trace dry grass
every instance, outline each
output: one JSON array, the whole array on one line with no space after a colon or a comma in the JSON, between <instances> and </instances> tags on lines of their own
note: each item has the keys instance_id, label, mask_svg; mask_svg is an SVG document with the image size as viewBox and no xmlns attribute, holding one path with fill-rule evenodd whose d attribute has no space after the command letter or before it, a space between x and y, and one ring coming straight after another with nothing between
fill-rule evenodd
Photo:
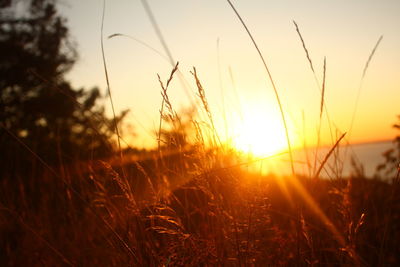
<instances>
[{"instance_id":1,"label":"dry grass","mask_svg":"<svg viewBox=\"0 0 400 267\"><path fill-rule=\"evenodd\" d=\"M123 163L124 175L120 170L119 163L115 166L105 161L78 163L68 166L52 167L42 164L39 157L32 157L32 166L37 166L26 174L16 172L2 178L0 187L1 197L0 226L2 254L0 260L6 266L52 265L151 266L212 266L343 265L376 266L395 265L399 263L398 242L400 238L398 211L400 212L398 183L390 183L358 177L349 179L327 180L294 176L279 178L246 172L239 157L230 151L216 147L206 147L200 124L193 120L195 132L182 132L183 135L196 135L196 143L177 145L177 141L160 134L162 157L158 151L150 152L142 160ZM167 123L178 118L167 95L167 88L162 83L164 101L169 102L168 113L176 116L161 116ZM200 97L205 99L204 90ZM325 158L335 149L336 144ZM171 128L178 131L182 128Z\"/></svg>"},{"instance_id":2,"label":"dry grass","mask_svg":"<svg viewBox=\"0 0 400 267\"><path fill-rule=\"evenodd\" d=\"M344 136L339 137L317 169L309 163L311 177L288 176L282 177L267 176L247 171L246 166L254 163L245 161L235 152L221 145L203 87L195 69L193 69L194 82L208 122L199 121L193 117L186 120L175 111L168 95L168 88L178 67L176 63L165 85L160 77L162 100L157 150L147 152L137 160L127 160L129 155L121 156L119 150L114 158L101 161L77 162L67 166L50 166L30 149L20 142L32 156L29 166L19 166L17 162L7 170L3 170L0 182L0 265L7 266L263 266L400 266L399 242L400 238L400 183L354 177L343 179L320 179L319 174ZM324 109L325 71L326 66L324 62L320 118ZM296 23L297 29L313 73L312 62Z\"/></svg>"},{"instance_id":3,"label":"dry grass","mask_svg":"<svg viewBox=\"0 0 400 267\"><path fill-rule=\"evenodd\" d=\"M1 199L0 226L2 254L1 261L4 266L58 265L145 266L208 265L212 266L279 265L332 265L393 266L399 263L398 242L400 237L398 212L400 212L399 185L361 178L345 180L328 180L288 177L284 179L251 174L238 167L232 168L222 168L230 159L222 155L198 158L196 151L191 151L193 158L184 162L176 155L164 157L162 169L170 183L168 192L157 198L152 197L154 190L161 190L156 178L152 173L157 162L153 160L139 162L143 170L139 170L135 165L126 166L130 171L129 175L130 191L118 173L108 164L91 163L84 169L80 166L70 167L63 178L67 182L67 186L46 169L39 168L30 174L29 181L20 176L15 180L3 178L1 185ZM142 173L144 169L153 180L154 189ZM186 183L174 175L178 175L188 177ZM186 162L188 167L175 166Z\"/></svg>"}]
</instances>

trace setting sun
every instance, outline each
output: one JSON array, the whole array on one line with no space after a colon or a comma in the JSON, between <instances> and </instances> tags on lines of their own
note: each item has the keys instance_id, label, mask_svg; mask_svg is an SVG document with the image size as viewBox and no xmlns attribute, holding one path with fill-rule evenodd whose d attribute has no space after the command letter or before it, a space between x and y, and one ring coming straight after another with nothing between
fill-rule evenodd
<instances>
[{"instance_id":1,"label":"setting sun","mask_svg":"<svg viewBox=\"0 0 400 267\"><path fill-rule=\"evenodd\" d=\"M266 156L273 155L286 149L287 145L284 128L278 113L269 111L265 108L247 108L243 113L241 117L234 124L232 136L232 142L236 149L247 153L251 153L257 156Z\"/></svg>"}]
</instances>

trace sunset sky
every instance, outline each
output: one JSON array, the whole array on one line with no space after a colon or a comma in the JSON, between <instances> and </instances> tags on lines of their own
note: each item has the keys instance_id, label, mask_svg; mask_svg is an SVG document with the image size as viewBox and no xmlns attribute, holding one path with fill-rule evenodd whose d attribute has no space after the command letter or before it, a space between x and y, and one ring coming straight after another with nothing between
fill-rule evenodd
<instances>
[{"instance_id":1,"label":"sunset sky","mask_svg":"<svg viewBox=\"0 0 400 267\"><path fill-rule=\"evenodd\" d=\"M321 94L317 86L292 20L298 23L313 62L319 81L322 81L323 60L325 55L327 64L325 101L330 119L338 128L340 132L348 132L364 65L379 37L383 34L383 39L369 66L361 91L356 119L349 141L354 143L378 140L392 139L396 133L391 127L400 111L400 0L309 1L285 0L276 1L246 0L237 0L233 2L255 38L265 58L278 89L289 126L292 142L299 146L302 141L304 123L307 144L315 144L318 125ZM203 85L220 133L223 138L248 137L243 128L253 132L259 129L283 135L279 112L274 93L259 57L244 29L226 1L208 0L148 0L150 5L174 60L180 62L179 68L188 84L189 96L195 98L195 83L190 72L195 65ZM137 134L134 140L135 145L141 147L154 144L154 132L158 124L161 99L157 73L166 81L172 68L166 58L166 53L156 34L140 0L106 1L104 28L104 44L112 91L117 110L130 109L128 121L132 123ZM79 60L67 77L77 87L99 86L104 91L106 86L100 47L100 31L103 0L72 0L60 2L60 11L68 20L71 36L77 45ZM177 76L169 90L172 103L177 110L190 105L190 101ZM138 42L124 37L106 38L114 33L122 33L142 41L161 53L164 57ZM321 134L325 145L332 143L325 115ZM276 135L268 134L269 139L280 140Z\"/></svg>"}]
</instances>

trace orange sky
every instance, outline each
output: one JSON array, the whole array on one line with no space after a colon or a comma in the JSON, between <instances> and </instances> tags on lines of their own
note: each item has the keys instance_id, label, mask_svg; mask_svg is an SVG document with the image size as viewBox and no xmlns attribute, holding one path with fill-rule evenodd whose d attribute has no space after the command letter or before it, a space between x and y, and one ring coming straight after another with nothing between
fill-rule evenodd
<instances>
[{"instance_id":1,"label":"orange sky","mask_svg":"<svg viewBox=\"0 0 400 267\"><path fill-rule=\"evenodd\" d=\"M303 113L307 143L315 145L321 97L292 20L297 20L311 56L318 79L322 80L323 57L327 58L326 92L325 97L330 119L341 132L348 132L363 69L370 53L380 35L384 37L368 69L361 92L354 126L350 137L352 142L392 139L396 134L391 127L400 111L398 105L400 98L400 2L395 0L369 1L365 0L351 1L237 1L233 2L247 23L264 55L278 89L294 143L299 144L303 136ZM248 37L226 1L205 0L201 1L186 0L154 1L148 0L173 57L180 62L180 70L190 85L190 94L194 96L195 84L190 72L195 65L203 85L221 135L225 135L223 109L227 115L228 135L232 136L241 131L241 126L235 126L239 112L250 113L250 109L266 113L269 118L255 125L254 130L260 124L274 125L280 118L274 94L260 60ZM150 49L131 39L119 37L105 40L105 49L113 96L118 110L129 108L131 112L127 119L133 124L138 135L134 140L136 146L146 146L154 142L153 131L158 123L161 99L157 73L166 80L172 67L164 58ZM62 13L68 18L72 36L78 46L80 60L67 77L77 86L106 88L100 48L100 35L102 0L70 1L61 6ZM117 33L127 34L144 42L161 53L166 54L142 6L140 1L122 0L118 1L107 1L104 33L105 37ZM190 105L178 78L170 87L170 98L177 109ZM325 116L322 132L323 144L332 143ZM233 85L229 69L231 70L234 81Z\"/></svg>"}]
</instances>

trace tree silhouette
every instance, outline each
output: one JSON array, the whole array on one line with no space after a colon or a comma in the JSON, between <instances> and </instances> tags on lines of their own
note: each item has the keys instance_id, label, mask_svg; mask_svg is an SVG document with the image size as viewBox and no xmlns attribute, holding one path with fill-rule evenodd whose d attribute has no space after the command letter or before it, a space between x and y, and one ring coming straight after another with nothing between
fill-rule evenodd
<instances>
[{"instance_id":1,"label":"tree silhouette","mask_svg":"<svg viewBox=\"0 0 400 267\"><path fill-rule=\"evenodd\" d=\"M97 157L105 157L113 150L113 146L110 142L112 134L111 120L106 118L103 107L96 104L101 97L98 89L85 90L83 89L75 90L64 77L66 73L73 65L76 59L76 52L70 40L65 20L57 13L55 0L0 0L0 140L1 148L0 165L5 166L27 156L32 158L32 152L27 153L27 147L48 163L52 164L67 161ZM117 119L122 120L123 114Z\"/></svg>"},{"instance_id":2,"label":"tree silhouette","mask_svg":"<svg viewBox=\"0 0 400 267\"><path fill-rule=\"evenodd\" d=\"M380 178L383 174L383 177L395 177L399 178L400 172L400 135L397 135L394 139L393 141L394 147L381 154L384 158L385 162L378 165L376 169L377 171L376 175ZM400 130L400 115L397 116L398 120L398 123L393 124L393 128Z\"/></svg>"}]
</instances>

